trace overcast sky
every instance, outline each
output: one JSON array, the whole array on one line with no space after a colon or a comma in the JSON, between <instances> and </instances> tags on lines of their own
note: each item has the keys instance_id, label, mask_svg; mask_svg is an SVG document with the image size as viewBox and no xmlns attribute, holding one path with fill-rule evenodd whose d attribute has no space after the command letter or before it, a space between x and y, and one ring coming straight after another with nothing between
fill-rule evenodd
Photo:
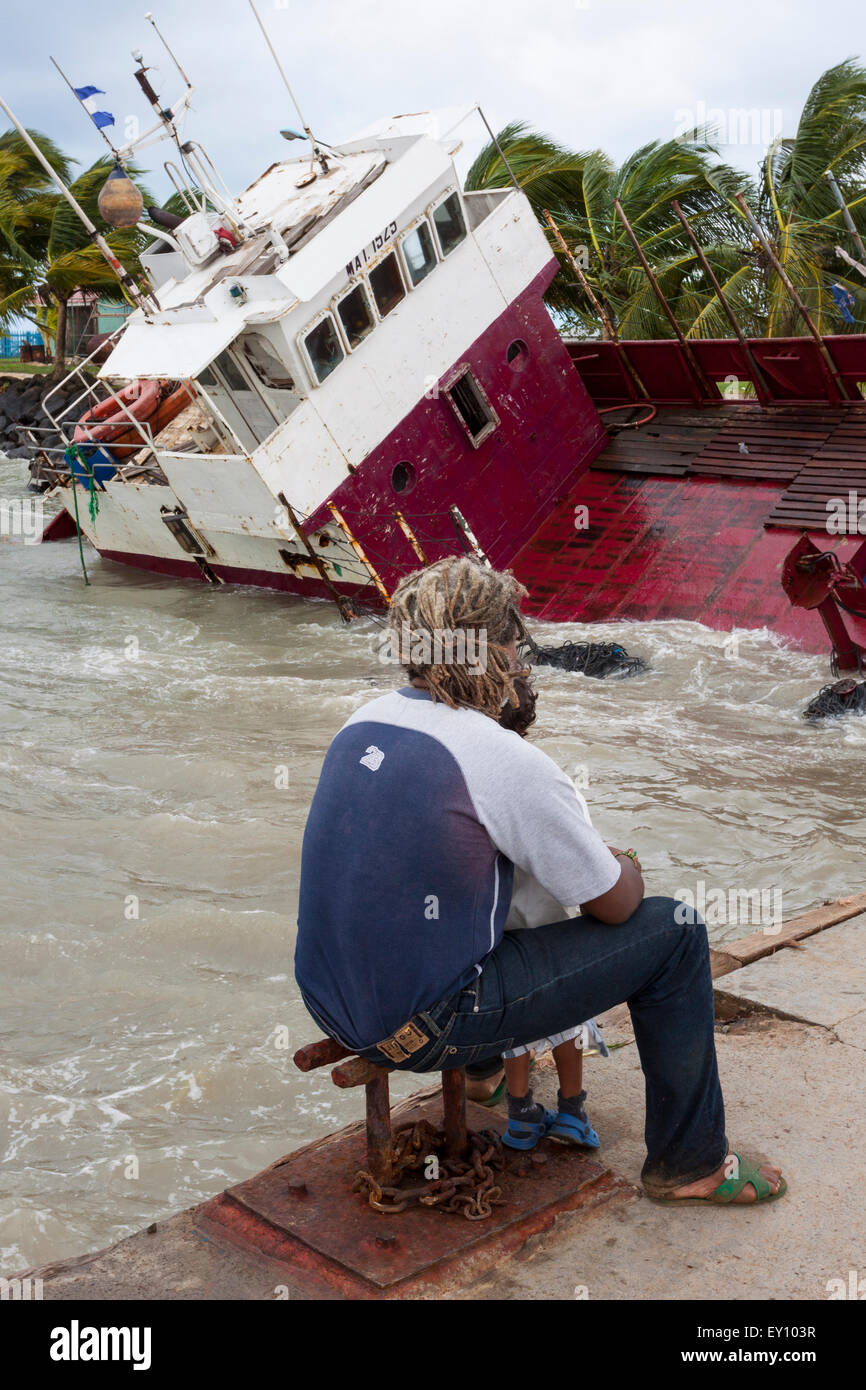
<instances>
[{"instance_id":1,"label":"overcast sky","mask_svg":"<svg viewBox=\"0 0 866 1390\"><path fill-rule=\"evenodd\" d=\"M310 124L321 137L336 143L381 116L479 100L494 128L520 117L577 149L603 148L618 161L650 138L668 138L695 121L722 118L727 160L751 172L774 133L794 134L805 95L821 71L848 56L860 57L862 2L849 0L729 0L701 7L690 0L558 0L554 5L515 0L391 0L256 0ZM181 90L181 80L144 15L148 0L0 0L3 42L0 52L0 94L27 126L44 131L85 165L106 148L48 60L52 53L74 83L105 88L104 104L117 118L119 131L131 115L148 124L151 113L132 78L131 49L142 49L159 95L173 101ZM246 0L152 0L155 19L197 89L184 132L201 140L231 187L240 190L275 159L300 150L280 140L278 129L297 120ZM160 168L168 147L155 147L140 156L157 197L167 188ZM470 127L461 164L480 147ZM760 115L743 122L744 109Z\"/></svg>"}]
</instances>

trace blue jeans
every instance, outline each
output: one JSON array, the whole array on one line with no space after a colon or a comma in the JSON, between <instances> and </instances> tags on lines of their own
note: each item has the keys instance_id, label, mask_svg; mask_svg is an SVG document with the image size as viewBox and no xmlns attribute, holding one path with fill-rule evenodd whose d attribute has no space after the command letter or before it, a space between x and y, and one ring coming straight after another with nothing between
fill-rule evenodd
<instances>
[{"instance_id":1,"label":"blue jeans","mask_svg":"<svg viewBox=\"0 0 866 1390\"><path fill-rule=\"evenodd\" d=\"M605 925L589 915L538 928L506 932L475 983L416 1015L414 1021L432 1040L400 1065L405 1071L424 1072L463 1067L497 1057L503 1050L562 1031L625 1001L629 1006L646 1087L646 1160L641 1174L645 1189L656 1196L710 1174L720 1167L727 1153L723 1099L718 1076L714 1040L714 1003L706 927L693 910L684 924L675 919L675 899L647 897L625 924ZM374 1047L360 1054L374 1063L391 1065Z\"/></svg>"}]
</instances>

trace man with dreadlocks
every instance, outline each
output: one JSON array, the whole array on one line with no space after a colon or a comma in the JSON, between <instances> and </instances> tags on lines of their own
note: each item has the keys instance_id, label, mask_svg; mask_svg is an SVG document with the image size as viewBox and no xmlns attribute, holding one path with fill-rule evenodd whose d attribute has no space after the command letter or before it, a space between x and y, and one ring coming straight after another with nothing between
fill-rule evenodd
<instances>
[{"instance_id":1,"label":"man with dreadlocks","mask_svg":"<svg viewBox=\"0 0 866 1390\"><path fill-rule=\"evenodd\" d=\"M644 1188L657 1201L692 1199L719 1203L771 1201L786 1190L778 1167L750 1165L729 1151L715 1054L713 993L706 928L693 910L668 898L646 898L637 856L607 847L584 813L571 781L548 756L521 736L525 672L516 656L525 631L518 607L525 591L514 578L463 556L440 561L407 577L395 590L388 619L411 683L360 708L336 736L327 754L304 834L295 971L304 1002L317 1023L343 1046L378 1064L421 1073L481 1063L539 1039L559 1034L627 1000L646 1084ZM580 906L578 918L505 932L516 866L561 904Z\"/></svg>"}]
</instances>

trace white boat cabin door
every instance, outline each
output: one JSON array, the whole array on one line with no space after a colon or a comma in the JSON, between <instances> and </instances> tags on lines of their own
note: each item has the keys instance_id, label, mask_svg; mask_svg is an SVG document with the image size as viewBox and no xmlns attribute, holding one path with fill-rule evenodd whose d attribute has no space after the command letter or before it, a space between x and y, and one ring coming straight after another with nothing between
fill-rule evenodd
<instances>
[{"instance_id":1,"label":"white boat cabin door","mask_svg":"<svg viewBox=\"0 0 866 1390\"><path fill-rule=\"evenodd\" d=\"M251 452L268 438L302 401L293 374L264 333L251 330L243 334L229 347L219 354L199 376L198 380L231 427L244 450Z\"/></svg>"}]
</instances>

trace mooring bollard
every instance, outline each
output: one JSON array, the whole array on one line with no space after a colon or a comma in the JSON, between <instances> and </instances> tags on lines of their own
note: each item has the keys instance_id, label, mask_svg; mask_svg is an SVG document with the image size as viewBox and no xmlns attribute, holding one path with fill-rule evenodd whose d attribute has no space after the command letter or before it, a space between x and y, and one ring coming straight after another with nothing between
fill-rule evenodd
<instances>
[{"instance_id":1,"label":"mooring bollard","mask_svg":"<svg viewBox=\"0 0 866 1390\"><path fill-rule=\"evenodd\" d=\"M393 1140L390 1116L389 1076L393 1068L379 1066L353 1055L334 1040L322 1039L299 1050L294 1056L295 1065L303 1072L336 1062L331 1072L332 1081L340 1090L364 1086L366 1103L367 1171L381 1187L391 1185L394 1174ZM463 1157L467 1149L465 1072L462 1068L442 1072L443 1112L443 1126L446 1137L446 1155L455 1160Z\"/></svg>"}]
</instances>

